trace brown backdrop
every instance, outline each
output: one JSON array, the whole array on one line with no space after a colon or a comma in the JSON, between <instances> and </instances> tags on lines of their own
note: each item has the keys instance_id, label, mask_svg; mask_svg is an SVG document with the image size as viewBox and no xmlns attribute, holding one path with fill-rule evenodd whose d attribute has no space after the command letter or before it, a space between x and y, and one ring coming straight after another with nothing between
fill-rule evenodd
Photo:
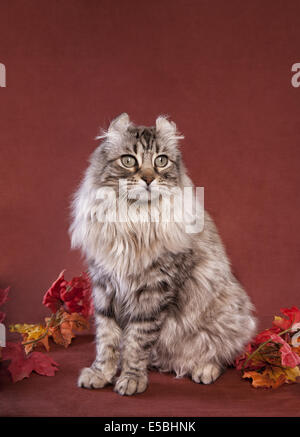
<instances>
[{"instance_id":1,"label":"brown backdrop","mask_svg":"<svg viewBox=\"0 0 300 437\"><path fill-rule=\"evenodd\" d=\"M7 88L0 88L1 190L1 260L0 286L12 285L10 300L4 308L8 312L7 323L37 321L45 312L40 301L44 292L64 267L70 277L84 268L79 253L71 252L67 231L69 198L79 181L89 155L96 145L94 139L101 126L107 127L109 120L124 110L138 123L152 124L158 114L169 114L184 134L183 155L191 176L197 185L205 187L205 204L215 219L232 260L235 272L250 294L260 315L278 312L281 306L299 305L300 263L299 240L300 89L291 86L291 65L300 61L300 1L272 1L126 0L97 0L25 1L7 0L0 5L0 61L7 67Z\"/></svg>"}]
</instances>

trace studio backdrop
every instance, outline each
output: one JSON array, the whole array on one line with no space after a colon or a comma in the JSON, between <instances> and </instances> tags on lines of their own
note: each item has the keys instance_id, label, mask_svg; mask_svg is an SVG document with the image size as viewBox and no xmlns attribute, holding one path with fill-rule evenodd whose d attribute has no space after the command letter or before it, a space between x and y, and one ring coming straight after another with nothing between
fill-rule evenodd
<instances>
[{"instance_id":1,"label":"studio backdrop","mask_svg":"<svg viewBox=\"0 0 300 437\"><path fill-rule=\"evenodd\" d=\"M41 304L43 294L62 269L67 269L66 276L70 278L85 269L80 253L71 251L68 233L70 198L78 185L90 154L97 145L95 138L101 127L107 128L110 120L124 111L138 124L152 125L159 114L168 114L185 136L181 146L184 160L194 184L205 188L205 206L214 218L233 264L233 269L255 304L259 317L278 313L280 308L299 304L300 280L300 197L300 90L293 65L300 62L300 3L293 1L238 1L154 0L150 1L72 0L57 1L13 0L0 3L0 50L1 76L0 99L1 194L0 225L1 256L0 287L11 285L10 300L6 305L7 323L36 322L47 312Z\"/></svg>"}]
</instances>

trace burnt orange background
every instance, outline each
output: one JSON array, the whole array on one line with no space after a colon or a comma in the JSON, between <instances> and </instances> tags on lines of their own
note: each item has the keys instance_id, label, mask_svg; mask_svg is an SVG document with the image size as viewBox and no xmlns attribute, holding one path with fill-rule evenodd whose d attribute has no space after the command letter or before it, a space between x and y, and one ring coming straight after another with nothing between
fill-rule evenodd
<instances>
[{"instance_id":1,"label":"burnt orange background","mask_svg":"<svg viewBox=\"0 0 300 437\"><path fill-rule=\"evenodd\" d=\"M159 114L169 114L186 137L182 145L184 159L195 184L205 187L205 204L215 219L237 274L255 303L259 316L278 312L281 306L299 305L300 275L299 225L300 221L299 187L300 179L300 89L291 86L291 66L300 60L300 1L287 1L116 0L6 1L0 4L0 61L7 66L7 88L0 88L1 202L1 258L0 287L12 286L10 300L2 309L7 312L7 323L38 321L47 311L40 305L43 294L62 269L66 268L68 278L82 270L84 265L78 252L71 252L67 230L69 223L69 200L87 164L87 158L96 146L94 139L101 126L107 127L110 119L126 110L136 123L151 125Z\"/></svg>"}]
</instances>

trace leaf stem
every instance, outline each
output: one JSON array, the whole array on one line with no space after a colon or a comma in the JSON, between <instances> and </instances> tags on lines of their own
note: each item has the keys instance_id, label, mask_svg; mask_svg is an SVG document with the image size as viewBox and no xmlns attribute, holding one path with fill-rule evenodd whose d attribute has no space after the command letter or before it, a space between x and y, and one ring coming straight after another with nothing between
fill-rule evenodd
<instances>
[{"instance_id":1,"label":"leaf stem","mask_svg":"<svg viewBox=\"0 0 300 437\"><path fill-rule=\"evenodd\" d=\"M57 313L52 314L51 318L50 319L47 323L46 327L46 331L38 338L27 342L22 343L24 347L25 346L31 344L32 344L36 343L40 341L47 336L50 327L53 321L56 320L56 317L59 311L57 311Z\"/></svg>"},{"instance_id":2,"label":"leaf stem","mask_svg":"<svg viewBox=\"0 0 300 437\"><path fill-rule=\"evenodd\" d=\"M242 370L244 370L244 369L247 364L253 357L258 352L267 344L273 341L273 339L270 339L261 344L260 345L255 351L250 354L244 363L242 367ZM287 329L277 334L279 336L281 336L285 334L286 333L291 331L292 325Z\"/></svg>"}]
</instances>

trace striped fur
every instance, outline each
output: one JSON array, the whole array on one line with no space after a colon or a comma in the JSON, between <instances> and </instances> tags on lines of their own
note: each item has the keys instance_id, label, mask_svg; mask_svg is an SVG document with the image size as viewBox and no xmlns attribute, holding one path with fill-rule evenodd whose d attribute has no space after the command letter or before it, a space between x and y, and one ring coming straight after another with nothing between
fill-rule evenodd
<instances>
[{"instance_id":1,"label":"striped fur","mask_svg":"<svg viewBox=\"0 0 300 437\"><path fill-rule=\"evenodd\" d=\"M206 212L204 230L197 234L187 234L183 223L172 221L168 223L156 222L131 222L99 223L95 218L95 209L111 209L110 199L98 201L96 192L99 187L112 187L117 194L119 178L125 178L132 190L145 191L144 175L152 173L153 181L150 186L154 190L158 186L167 193L172 187L194 186L185 171L177 141L182 138L177 132L175 124L162 116L157 119L155 127L147 128L133 125L125 113L112 122L108 131L101 135L102 143L93 154L84 178L74 197L73 206L73 221L70 229L73 247L81 248L87 260L93 284L96 326L96 359L90 368L82 369L77 385L89 388L100 388L110 383L115 384L115 390L122 395L130 395L144 391L147 386L147 368L152 365L162 371L174 371L178 377L189 375L196 382L209 383L213 382L253 336L255 329L255 320L252 314L253 307L246 293L231 272L229 261L213 221ZM136 158L137 164L133 169L124 168L120 163L120 155L129 154ZM163 169L154 168L153 159L161 154L168 155L168 165ZM144 215L149 215L146 201ZM159 212L159 201L156 206Z\"/></svg>"}]
</instances>

